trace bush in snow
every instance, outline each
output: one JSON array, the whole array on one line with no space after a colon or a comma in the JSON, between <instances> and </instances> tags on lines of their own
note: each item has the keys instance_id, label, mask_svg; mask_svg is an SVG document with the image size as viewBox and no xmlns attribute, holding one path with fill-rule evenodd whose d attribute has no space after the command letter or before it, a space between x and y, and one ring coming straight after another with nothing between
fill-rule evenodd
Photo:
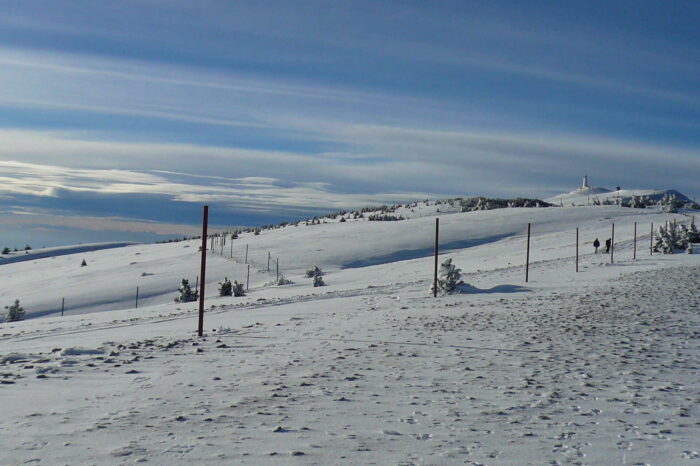
<instances>
[{"instance_id":1,"label":"bush in snow","mask_svg":"<svg viewBox=\"0 0 700 466\"><path fill-rule=\"evenodd\" d=\"M11 248L5 247L2 252L3 256L4 255L10 254L11 250L9 249Z\"/></svg>"},{"instance_id":2,"label":"bush in snow","mask_svg":"<svg viewBox=\"0 0 700 466\"><path fill-rule=\"evenodd\" d=\"M294 283L291 280L287 279L282 275L280 274L279 278L277 280L277 285L280 286L281 286Z\"/></svg>"},{"instance_id":3,"label":"bush in snow","mask_svg":"<svg viewBox=\"0 0 700 466\"><path fill-rule=\"evenodd\" d=\"M693 218L688 228L688 236L689 242L693 243L697 243L700 242L700 234L697 229Z\"/></svg>"},{"instance_id":4,"label":"bush in snow","mask_svg":"<svg viewBox=\"0 0 700 466\"><path fill-rule=\"evenodd\" d=\"M672 222L667 225L660 225L654 240L653 251L668 254L672 254L679 249L687 251L688 247L692 245L693 234L691 228Z\"/></svg>"},{"instance_id":5,"label":"bush in snow","mask_svg":"<svg viewBox=\"0 0 700 466\"><path fill-rule=\"evenodd\" d=\"M233 292L233 286L230 280L229 281L227 277L226 276L223 282L219 282L219 296L232 296Z\"/></svg>"},{"instance_id":6,"label":"bush in snow","mask_svg":"<svg viewBox=\"0 0 700 466\"><path fill-rule=\"evenodd\" d=\"M452 259L448 257L441 265L439 270L437 283L438 291L447 294L455 293L460 291L460 287L465 283L461 279L461 269L459 269L452 263ZM432 286L430 291L433 291Z\"/></svg>"},{"instance_id":7,"label":"bush in snow","mask_svg":"<svg viewBox=\"0 0 700 466\"><path fill-rule=\"evenodd\" d=\"M312 278L318 275L322 275L322 271L321 270L318 266L314 266L313 268L306 271L306 277L308 278Z\"/></svg>"},{"instance_id":8,"label":"bush in snow","mask_svg":"<svg viewBox=\"0 0 700 466\"><path fill-rule=\"evenodd\" d=\"M313 286L315 287L324 286L326 285L321 275L319 274L320 275L315 275L313 279Z\"/></svg>"},{"instance_id":9,"label":"bush in snow","mask_svg":"<svg viewBox=\"0 0 700 466\"><path fill-rule=\"evenodd\" d=\"M190 287L188 279L182 279L181 284L178 290L180 294L174 301L183 303L187 302L192 302L198 300L198 293L194 292Z\"/></svg>"},{"instance_id":10,"label":"bush in snow","mask_svg":"<svg viewBox=\"0 0 700 466\"><path fill-rule=\"evenodd\" d=\"M81 265L81 267L87 266L87 264L85 259L83 259Z\"/></svg>"},{"instance_id":11,"label":"bush in snow","mask_svg":"<svg viewBox=\"0 0 700 466\"><path fill-rule=\"evenodd\" d=\"M234 281L232 288L233 296L236 297L240 297L245 296L245 292L243 284L236 281Z\"/></svg>"},{"instance_id":12,"label":"bush in snow","mask_svg":"<svg viewBox=\"0 0 700 466\"><path fill-rule=\"evenodd\" d=\"M677 199L675 194L670 194L666 193L663 197L658 203L659 206L661 206L663 211L667 213L674 213L679 211L677 210L681 207L682 203Z\"/></svg>"},{"instance_id":13,"label":"bush in snow","mask_svg":"<svg viewBox=\"0 0 700 466\"><path fill-rule=\"evenodd\" d=\"M7 311L5 318L5 322L11 322L20 321L24 319L25 311L20 305L19 300L15 300L14 304L10 306L4 306Z\"/></svg>"}]
</instances>

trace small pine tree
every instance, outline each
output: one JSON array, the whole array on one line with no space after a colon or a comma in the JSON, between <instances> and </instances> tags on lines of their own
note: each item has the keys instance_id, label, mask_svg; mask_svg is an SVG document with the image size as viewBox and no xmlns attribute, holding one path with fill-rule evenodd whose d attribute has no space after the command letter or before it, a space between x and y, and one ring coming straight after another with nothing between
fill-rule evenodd
<instances>
[{"instance_id":1,"label":"small pine tree","mask_svg":"<svg viewBox=\"0 0 700 466\"><path fill-rule=\"evenodd\" d=\"M20 305L19 300L15 300L14 304L10 306L4 306L7 311L5 318L5 322L14 322L24 320L25 313L24 309Z\"/></svg>"},{"instance_id":2,"label":"small pine tree","mask_svg":"<svg viewBox=\"0 0 700 466\"><path fill-rule=\"evenodd\" d=\"M5 255L10 254L11 251L9 247L5 247L2 251L2 254Z\"/></svg>"},{"instance_id":3,"label":"small pine tree","mask_svg":"<svg viewBox=\"0 0 700 466\"><path fill-rule=\"evenodd\" d=\"M87 263L85 259L83 259L81 265L81 267L87 266Z\"/></svg>"},{"instance_id":4,"label":"small pine tree","mask_svg":"<svg viewBox=\"0 0 700 466\"><path fill-rule=\"evenodd\" d=\"M231 282L226 276L223 282L219 282L219 296L231 296L233 293L233 287Z\"/></svg>"},{"instance_id":5,"label":"small pine tree","mask_svg":"<svg viewBox=\"0 0 700 466\"><path fill-rule=\"evenodd\" d=\"M233 296L238 297L240 297L245 296L245 292L243 284L236 281L234 281L232 288Z\"/></svg>"},{"instance_id":6,"label":"small pine tree","mask_svg":"<svg viewBox=\"0 0 700 466\"><path fill-rule=\"evenodd\" d=\"M26 251L32 250L32 247L28 244L27 243L24 249Z\"/></svg>"},{"instance_id":7,"label":"small pine tree","mask_svg":"<svg viewBox=\"0 0 700 466\"><path fill-rule=\"evenodd\" d=\"M318 275L322 275L322 271L321 270L318 266L314 266L313 268L306 271L306 277L308 278L312 278Z\"/></svg>"},{"instance_id":8,"label":"small pine tree","mask_svg":"<svg viewBox=\"0 0 700 466\"><path fill-rule=\"evenodd\" d=\"M189 280L183 278L180 287L178 288L179 296L174 301L183 303L187 302L192 302L198 300L198 293L194 292L189 284Z\"/></svg>"},{"instance_id":9,"label":"small pine tree","mask_svg":"<svg viewBox=\"0 0 700 466\"><path fill-rule=\"evenodd\" d=\"M439 271L437 285L440 292L448 294L459 292L459 288L465 283L461 279L461 269L459 269L453 264L451 258L447 258L441 265Z\"/></svg>"},{"instance_id":10,"label":"small pine tree","mask_svg":"<svg viewBox=\"0 0 700 466\"><path fill-rule=\"evenodd\" d=\"M326 284L320 274L313 276L313 286L316 287L325 286Z\"/></svg>"}]
</instances>

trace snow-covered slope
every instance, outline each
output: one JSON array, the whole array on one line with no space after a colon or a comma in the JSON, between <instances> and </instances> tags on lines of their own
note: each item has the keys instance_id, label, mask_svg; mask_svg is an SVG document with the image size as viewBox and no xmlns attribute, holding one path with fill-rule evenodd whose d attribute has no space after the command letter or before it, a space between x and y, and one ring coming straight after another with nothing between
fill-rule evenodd
<instances>
[{"instance_id":1,"label":"snow-covered slope","mask_svg":"<svg viewBox=\"0 0 700 466\"><path fill-rule=\"evenodd\" d=\"M88 250L77 253L8 264L0 266L3 278L0 284L0 302L10 303L19 298L30 317L60 314L63 303L67 314L131 308L136 306L137 286L139 295L139 306L172 303L181 279L186 277L194 285L199 274L199 240L163 244L133 245L105 250ZM392 269L395 262L428 257L433 253L435 216L420 216L408 220L388 222L349 221L293 226L263 231L258 235L246 233L208 255L207 295L217 295L217 284L226 277L245 283L250 263L250 287L254 290L266 288L276 277L277 260L282 274L296 284L290 287L308 287L304 272L316 264L336 276L329 281L353 287L358 274L367 274L362 268L353 274L348 269L385 264L385 269ZM440 237L441 251L469 251L470 255L484 256L492 266L507 266L515 260L521 261L522 239L529 223L533 224L534 246L542 245L542 255L552 258L570 256L570 249L558 249L555 245L577 227L581 228L582 238L590 242L596 237L606 238L613 220L617 223L618 239L629 240L634 222L647 224L669 218L685 219L682 215L669 216L652 209L644 210L609 207L504 209L463 213L441 214ZM59 254L71 249L58 249ZM88 266L80 267L84 259ZM268 273L268 254L271 259Z\"/></svg>"},{"instance_id":2,"label":"snow-covered slope","mask_svg":"<svg viewBox=\"0 0 700 466\"><path fill-rule=\"evenodd\" d=\"M634 196L641 197L646 197L652 200L659 200L666 195L675 195L678 200L690 202L690 199L683 194L675 190L626 189L616 190L615 191L600 187L592 187L578 189L568 193L564 193L544 200L555 205L571 206L572 204L579 205L592 205L595 197L600 201L620 199L628 199Z\"/></svg>"},{"instance_id":3,"label":"snow-covered slope","mask_svg":"<svg viewBox=\"0 0 700 466\"><path fill-rule=\"evenodd\" d=\"M222 256L210 253L205 337L195 336L197 303L172 303L180 277L195 277L199 267L196 241L126 247L2 265L2 300L21 299L31 317L47 302L67 294L68 314L0 325L0 464L394 464L695 464L700 458L697 447L700 387L697 376L700 349L697 283L700 278L700 254L650 255L648 248L650 222L687 221L687 215L612 206L498 210L448 214L439 218L443 255L462 268L471 293L434 298L427 292L431 283L434 218L423 217L397 222L346 221L284 228L243 235ZM254 272L247 297L215 297L215 282L225 275L238 279L247 268L243 257L247 243ZM266 260L270 250L294 285L270 286ZM591 240L608 238L615 223L615 256L592 253ZM303 271L315 264L323 266L327 287L313 288ZM526 223L533 224L529 283L524 280ZM134 310L130 290L138 285L147 298ZM575 230L578 226L581 241L579 271L575 271ZM639 239L635 253L633 238L635 222Z\"/></svg>"}]
</instances>

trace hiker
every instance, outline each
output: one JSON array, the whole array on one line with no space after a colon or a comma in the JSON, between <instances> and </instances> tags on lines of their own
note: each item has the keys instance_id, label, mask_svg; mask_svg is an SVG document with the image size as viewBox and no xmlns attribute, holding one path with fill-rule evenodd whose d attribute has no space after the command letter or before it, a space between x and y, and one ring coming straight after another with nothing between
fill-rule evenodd
<instances>
[{"instance_id":1,"label":"hiker","mask_svg":"<svg viewBox=\"0 0 700 466\"><path fill-rule=\"evenodd\" d=\"M595 254L597 254L598 250L599 246L600 248L600 243L598 239L599 238L596 238L593 243L593 245L595 249Z\"/></svg>"},{"instance_id":2,"label":"hiker","mask_svg":"<svg viewBox=\"0 0 700 466\"><path fill-rule=\"evenodd\" d=\"M612 239L608 238L605 243L606 249L606 253L610 253L611 244L611 240Z\"/></svg>"}]
</instances>

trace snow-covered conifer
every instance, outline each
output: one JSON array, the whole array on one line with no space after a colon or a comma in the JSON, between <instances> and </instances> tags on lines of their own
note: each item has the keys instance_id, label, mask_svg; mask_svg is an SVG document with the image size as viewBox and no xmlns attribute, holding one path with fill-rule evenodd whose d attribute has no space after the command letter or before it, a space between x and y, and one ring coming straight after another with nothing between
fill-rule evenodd
<instances>
[{"instance_id":1,"label":"snow-covered conifer","mask_svg":"<svg viewBox=\"0 0 700 466\"><path fill-rule=\"evenodd\" d=\"M13 322L20 321L24 319L25 311L20 305L19 300L15 300L14 304L10 306L4 306L7 311L5 318L5 322Z\"/></svg>"},{"instance_id":2,"label":"snow-covered conifer","mask_svg":"<svg viewBox=\"0 0 700 466\"><path fill-rule=\"evenodd\" d=\"M223 282L219 282L219 296L231 296L233 293L233 287L231 282L226 276Z\"/></svg>"},{"instance_id":3,"label":"snow-covered conifer","mask_svg":"<svg viewBox=\"0 0 700 466\"><path fill-rule=\"evenodd\" d=\"M314 266L314 267L306 271L306 277L308 278L312 278L318 275L322 275L323 273L321 269L317 266Z\"/></svg>"},{"instance_id":4,"label":"snow-covered conifer","mask_svg":"<svg viewBox=\"0 0 700 466\"><path fill-rule=\"evenodd\" d=\"M460 287L464 284L461 278L461 269L459 269L453 264L451 258L448 258L442 262L439 270L437 283L438 291L447 294L458 292Z\"/></svg>"},{"instance_id":5,"label":"snow-covered conifer","mask_svg":"<svg viewBox=\"0 0 700 466\"><path fill-rule=\"evenodd\" d=\"M326 284L323 279L322 275L318 274L313 277L313 286L316 287L325 286Z\"/></svg>"},{"instance_id":6,"label":"snow-covered conifer","mask_svg":"<svg viewBox=\"0 0 700 466\"><path fill-rule=\"evenodd\" d=\"M198 294L192 290L189 284L189 280L183 278L180 287L178 288L179 296L174 300L177 302L190 302L198 300Z\"/></svg>"},{"instance_id":7,"label":"snow-covered conifer","mask_svg":"<svg viewBox=\"0 0 700 466\"><path fill-rule=\"evenodd\" d=\"M233 284L232 288L232 292L234 297L240 297L245 296L245 292L243 284L236 281L234 281Z\"/></svg>"}]
</instances>

